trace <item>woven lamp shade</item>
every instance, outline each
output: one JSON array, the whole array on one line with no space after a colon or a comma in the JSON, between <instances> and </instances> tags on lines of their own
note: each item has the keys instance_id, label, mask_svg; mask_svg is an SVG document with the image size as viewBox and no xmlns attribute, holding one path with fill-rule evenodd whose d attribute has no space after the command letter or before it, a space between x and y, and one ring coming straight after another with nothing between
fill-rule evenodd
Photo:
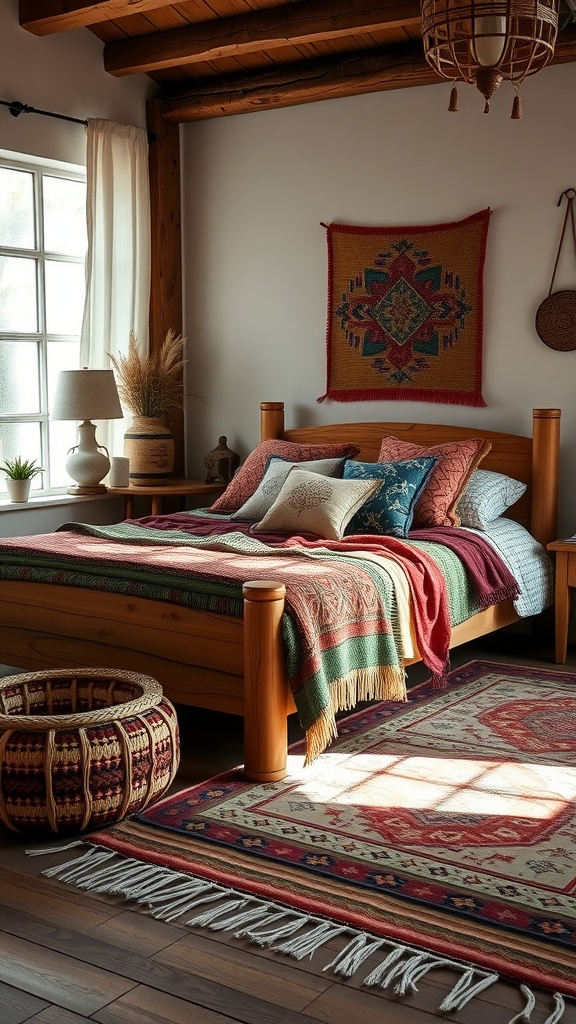
<instances>
[{"instance_id":1,"label":"woven lamp shade","mask_svg":"<svg viewBox=\"0 0 576 1024\"><path fill-rule=\"evenodd\" d=\"M467 3L460 0L422 0L421 8L424 49L427 61L441 76L454 82L462 81L475 85L486 99L485 113L489 110L490 97L503 80L510 80L517 92L524 78L539 71L548 64L553 57L557 34L558 20L557 0L471 0ZM512 118L521 118L519 99L516 95ZM452 96L450 109L457 110L457 100Z\"/></svg>"}]
</instances>

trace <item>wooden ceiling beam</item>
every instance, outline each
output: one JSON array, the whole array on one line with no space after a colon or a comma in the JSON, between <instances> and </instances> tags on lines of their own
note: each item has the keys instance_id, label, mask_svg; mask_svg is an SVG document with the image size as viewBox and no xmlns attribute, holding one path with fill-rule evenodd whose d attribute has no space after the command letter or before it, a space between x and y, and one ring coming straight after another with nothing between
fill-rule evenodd
<instances>
[{"instance_id":1,"label":"wooden ceiling beam","mask_svg":"<svg viewBox=\"0 0 576 1024\"><path fill-rule=\"evenodd\" d=\"M449 83L438 76L426 62L420 43L401 47L368 51L364 53L306 61L259 72L198 80L184 95L164 99L161 103L162 116L170 121L187 122L267 109L274 109L327 99L433 84L444 84L448 89ZM576 27L572 26L562 33L552 63L561 64L576 60Z\"/></svg>"},{"instance_id":2,"label":"wooden ceiling beam","mask_svg":"<svg viewBox=\"0 0 576 1024\"><path fill-rule=\"evenodd\" d=\"M115 76L154 72L165 68L270 50L290 44L307 43L396 27L418 25L420 21L420 0L302 0L297 3L209 21L185 27L109 42L104 46L104 65L107 72Z\"/></svg>"},{"instance_id":3,"label":"wooden ceiling beam","mask_svg":"<svg viewBox=\"0 0 576 1024\"><path fill-rule=\"evenodd\" d=\"M134 14L145 14L173 4L175 0L19 0L19 18L21 27L37 35L42 36L93 25L109 20L114 20Z\"/></svg>"},{"instance_id":4,"label":"wooden ceiling beam","mask_svg":"<svg viewBox=\"0 0 576 1024\"><path fill-rule=\"evenodd\" d=\"M163 100L161 104L162 116L170 121L187 122L267 109L272 109L365 93L403 88L410 86L436 84L442 81L426 62L420 45L393 50L376 50L360 55L348 55L344 58L311 60L300 63L280 66L272 70L253 74L226 76L199 81L184 95Z\"/></svg>"}]
</instances>

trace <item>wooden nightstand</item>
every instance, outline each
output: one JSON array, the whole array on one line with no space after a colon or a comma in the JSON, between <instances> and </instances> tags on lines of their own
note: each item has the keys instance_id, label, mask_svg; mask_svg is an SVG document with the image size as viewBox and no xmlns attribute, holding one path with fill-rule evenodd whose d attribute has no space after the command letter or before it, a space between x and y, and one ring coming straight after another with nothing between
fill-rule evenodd
<instances>
[{"instance_id":1,"label":"wooden nightstand","mask_svg":"<svg viewBox=\"0 0 576 1024\"><path fill-rule=\"evenodd\" d=\"M124 497L124 519L133 519L134 496L151 496L151 515L161 514L161 502L163 497L168 496L182 497L188 495L215 496L225 490L225 485L218 483L207 483L198 479L173 479L162 485L150 485L138 486L130 485L126 487L107 487L107 493L113 496L120 495Z\"/></svg>"},{"instance_id":2,"label":"wooden nightstand","mask_svg":"<svg viewBox=\"0 0 576 1024\"><path fill-rule=\"evenodd\" d=\"M576 543L565 540L557 540L547 545L547 550L556 552L555 585L555 662L561 664L566 663L569 620L570 616L570 588L576 587Z\"/></svg>"}]
</instances>

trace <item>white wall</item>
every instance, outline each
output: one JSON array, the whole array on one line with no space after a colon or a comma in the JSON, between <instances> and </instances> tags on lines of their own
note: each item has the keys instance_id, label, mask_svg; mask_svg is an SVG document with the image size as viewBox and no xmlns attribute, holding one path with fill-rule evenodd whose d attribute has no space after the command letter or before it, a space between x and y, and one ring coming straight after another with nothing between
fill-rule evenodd
<instances>
[{"instance_id":1,"label":"white wall","mask_svg":"<svg viewBox=\"0 0 576 1024\"><path fill-rule=\"evenodd\" d=\"M18 0L0 0L0 99L10 101L17 100L27 105L77 118L100 117L141 127L146 125L145 100L156 94L156 87L149 77L140 75L127 79L114 79L103 70L102 44L89 30L81 29L49 37L37 37L20 28L18 20ZM14 118L7 107L0 105L0 149L78 164L85 165L86 135L82 125L33 114L22 114ZM122 507L118 498L88 502L79 499L49 508L37 508L32 501L26 508L0 509L0 536L20 535L51 531L66 521L114 522L121 518Z\"/></svg>"},{"instance_id":2,"label":"white wall","mask_svg":"<svg viewBox=\"0 0 576 1024\"><path fill-rule=\"evenodd\" d=\"M381 419L444 422L530 433L532 407L559 406L562 410L561 530L572 534L576 526L576 352L553 352L540 341L533 326L536 309L548 291L565 208L555 206L562 190L576 185L576 134L573 116L576 64L549 68L523 83L523 120L511 121L512 88L504 84L494 98L490 115L483 115L483 99L471 86L460 87L460 112L448 114L449 83L222 118L183 126L185 332L189 339L188 391L206 396L188 401L188 468L191 476L203 473L203 455L216 445L220 433L243 458L258 440L260 400L284 400L288 424ZM325 387L326 236L320 222L336 221L372 225L411 225L457 220L486 207L492 208L485 272L484 392L486 409L416 402L316 403ZM568 248L555 287L576 287L576 263Z\"/></svg>"}]
</instances>

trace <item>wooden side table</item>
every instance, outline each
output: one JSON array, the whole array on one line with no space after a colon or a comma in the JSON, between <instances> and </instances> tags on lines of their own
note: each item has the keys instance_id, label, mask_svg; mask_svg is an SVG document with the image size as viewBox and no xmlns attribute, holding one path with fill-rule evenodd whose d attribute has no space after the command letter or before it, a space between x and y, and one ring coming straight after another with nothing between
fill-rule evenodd
<instances>
[{"instance_id":1,"label":"wooden side table","mask_svg":"<svg viewBox=\"0 0 576 1024\"><path fill-rule=\"evenodd\" d=\"M570 588L576 587L576 541L558 540L547 544L547 550L556 552L555 585L555 662L561 664L566 663L570 607Z\"/></svg>"},{"instance_id":2,"label":"wooden side table","mask_svg":"<svg viewBox=\"0 0 576 1024\"><path fill-rule=\"evenodd\" d=\"M151 496L151 515L161 514L161 506L162 498L166 496L175 496L198 495L215 496L225 490L225 485L218 483L207 483L198 479L174 479L162 484L135 486L131 484L126 487L107 487L107 493L113 496L124 496L124 520L133 518L134 496Z\"/></svg>"}]
</instances>

